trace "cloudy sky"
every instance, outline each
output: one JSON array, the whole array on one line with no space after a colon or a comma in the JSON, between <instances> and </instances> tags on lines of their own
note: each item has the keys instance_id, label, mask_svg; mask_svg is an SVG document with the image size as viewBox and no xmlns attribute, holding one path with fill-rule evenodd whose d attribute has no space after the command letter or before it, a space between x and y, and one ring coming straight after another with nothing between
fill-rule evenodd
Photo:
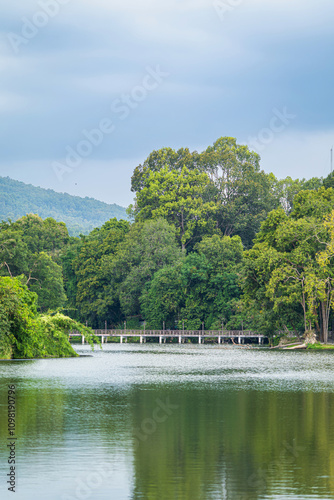
<instances>
[{"instance_id":1,"label":"cloudy sky","mask_svg":"<svg viewBox=\"0 0 334 500\"><path fill-rule=\"evenodd\" d=\"M261 153L262 168L280 178L287 176L298 177L326 176L330 170L330 150L334 143L333 84L334 0L27 0L23 2L0 0L1 13L0 106L2 117L0 128L1 145L0 174L32 184L127 206L131 202L130 179L134 167L143 161L153 149L187 147L200 152L221 136L231 136Z\"/></svg>"}]
</instances>

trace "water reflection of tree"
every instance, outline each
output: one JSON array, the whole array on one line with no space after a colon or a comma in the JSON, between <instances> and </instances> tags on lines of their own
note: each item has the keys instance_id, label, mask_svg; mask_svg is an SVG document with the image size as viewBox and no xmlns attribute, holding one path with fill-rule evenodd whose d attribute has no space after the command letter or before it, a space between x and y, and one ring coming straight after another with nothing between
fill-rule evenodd
<instances>
[{"instance_id":1,"label":"water reflection of tree","mask_svg":"<svg viewBox=\"0 0 334 500\"><path fill-rule=\"evenodd\" d=\"M129 418L128 397L125 392L116 391L111 388L104 388L100 389L83 387L68 387L34 379L24 379L16 382L17 391L16 396L16 431L22 456L25 460L37 448L41 450L54 450L55 457L61 448L65 449L70 438L74 449L76 441L84 437L86 444L93 442L95 448L101 447L113 454L115 447L129 446L130 438L130 424L126 422ZM7 414L4 407L1 416L0 438L3 443L7 438ZM0 401L7 402L7 386L5 381L0 388Z\"/></svg>"},{"instance_id":2,"label":"water reflection of tree","mask_svg":"<svg viewBox=\"0 0 334 500\"><path fill-rule=\"evenodd\" d=\"M162 500L176 498L193 500L200 499L233 498L255 500L261 495L277 493L277 487L282 493L295 488L295 493L302 496L311 495L316 486L319 497L334 493L333 471L334 465L334 428L332 424L334 415L334 396L328 393L296 392L292 393L244 391L227 392L216 390L180 390L172 393L162 389L158 391L137 391L133 401L133 427L139 429L144 420L151 417L156 406L156 399L164 400L170 395L170 401L179 406L165 421L157 425L156 431L141 441L134 451L135 482L132 499Z\"/></svg>"}]
</instances>

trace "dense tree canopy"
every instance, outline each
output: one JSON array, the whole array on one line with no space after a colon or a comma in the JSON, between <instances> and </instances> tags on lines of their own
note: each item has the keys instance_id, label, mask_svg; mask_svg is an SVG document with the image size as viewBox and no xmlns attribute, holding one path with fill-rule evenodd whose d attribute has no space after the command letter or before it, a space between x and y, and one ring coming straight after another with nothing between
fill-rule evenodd
<instances>
[{"instance_id":1,"label":"dense tree canopy","mask_svg":"<svg viewBox=\"0 0 334 500\"><path fill-rule=\"evenodd\" d=\"M30 214L14 222L9 221L0 223L0 278L11 280L20 275L20 294L33 302L34 312L24 312L26 321L36 321L36 307L39 313L64 308L69 316L92 327L118 326L161 328L212 328L253 329L271 336L280 331L302 334L313 329L325 342L333 319L334 212L334 190L330 188L333 177L305 179L280 179L260 169L260 157L231 137L222 137L202 152L168 148L153 151L143 163L135 168L132 178L132 190L135 194L134 205L129 208L133 222L112 218L86 236L70 237L64 223ZM57 313L38 320L44 332L66 326L66 321Z\"/></svg>"},{"instance_id":2,"label":"dense tree canopy","mask_svg":"<svg viewBox=\"0 0 334 500\"><path fill-rule=\"evenodd\" d=\"M301 329L299 324L302 318L305 332L315 327L322 340L327 342L330 311L333 301L333 256L331 250L333 223L334 194L332 189L321 188L317 191L302 191L295 197L293 210L288 217L281 208L270 213L257 236L254 247L245 254L245 298L252 302L254 309L260 309L268 319L267 324L274 324L278 327Z\"/></svg>"},{"instance_id":3,"label":"dense tree canopy","mask_svg":"<svg viewBox=\"0 0 334 500\"><path fill-rule=\"evenodd\" d=\"M182 257L182 253L177 244L175 228L162 219L157 219L133 225L130 231L127 235L123 243L119 246L116 258L109 262L107 274L110 278L111 288L117 290L120 306L126 316L140 316L140 306L141 296L156 271L179 261Z\"/></svg>"},{"instance_id":4,"label":"dense tree canopy","mask_svg":"<svg viewBox=\"0 0 334 500\"><path fill-rule=\"evenodd\" d=\"M144 163L136 168L132 180L132 190L136 192L134 212L135 220L145 220L149 218L164 217L178 228L183 248L206 234L220 233L227 236L240 235L244 244L249 247L267 213L279 205L280 193L273 188L276 178L271 174L265 174L259 167L259 156L249 150L247 146L238 145L234 138L222 137L201 153L180 150L176 152L169 148L153 152Z\"/></svg>"},{"instance_id":5,"label":"dense tree canopy","mask_svg":"<svg viewBox=\"0 0 334 500\"><path fill-rule=\"evenodd\" d=\"M241 241L239 237L220 237L215 235L211 237L206 237L197 245L196 252L191 253L171 266L167 266L155 273L153 279L147 286L141 298L143 315L148 322L148 326L155 328L161 328L164 320L169 328L182 327L193 329L199 329L203 322L206 328L221 329L222 323L226 324L232 319L235 300L240 297L240 288L238 284L238 275L243 256L243 250Z\"/></svg>"},{"instance_id":6,"label":"dense tree canopy","mask_svg":"<svg viewBox=\"0 0 334 500\"><path fill-rule=\"evenodd\" d=\"M118 246L123 240L129 229L129 223L123 220L119 221L115 217L101 227L94 230L90 235L79 240L73 240L62 256L66 289L69 297L68 307L76 310L75 317L79 318L96 327L103 326L106 318L116 322L119 318L119 306L114 293L106 294L109 283L105 270L106 262L112 259L117 250Z\"/></svg>"},{"instance_id":7,"label":"dense tree canopy","mask_svg":"<svg viewBox=\"0 0 334 500\"><path fill-rule=\"evenodd\" d=\"M38 292L38 310L45 311L62 307L66 301L63 283L62 269L60 263L60 254L69 241L68 231L64 223L59 223L49 218L43 221L38 215L30 214L14 222L2 222L0 226L0 275L13 277L23 275L30 290Z\"/></svg>"},{"instance_id":8,"label":"dense tree canopy","mask_svg":"<svg viewBox=\"0 0 334 500\"><path fill-rule=\"evenodd\" d=\"M168 222L174 225L177 231L178 238L183 250L197 238L213 230L215 226L213 215L216 210L216 206L214 202L210 201L205 201L205 192L209 189L210 181L206 173L192 170L183 167L181 171L169 171L166 167L158 172L150 174L145 186L137 195L135 210L135 219L137 222L153 219L165 218Z\"/></svg>"},{"instance_id":9,"label":"dense tree canopy","mask_svg":"<svg viewBox=\"0 0 334 500\"><path fill-rule=\"evenodd\" d=\"M77 356L68 340L68 333L75 329L80 331L84 334L87 341L93 346L93 341L97 341L91 330L83 326L70 318L59 313L53 316L37 314L37 295L29 290L21 278L0 277L0 358L28 358Z\"/></svg>"}]
</instances>

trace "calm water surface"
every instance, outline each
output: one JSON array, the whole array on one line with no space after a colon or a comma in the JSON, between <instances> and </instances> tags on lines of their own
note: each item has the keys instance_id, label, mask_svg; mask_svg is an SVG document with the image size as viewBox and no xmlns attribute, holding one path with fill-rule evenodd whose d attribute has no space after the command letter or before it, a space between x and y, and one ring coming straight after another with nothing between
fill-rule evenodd
<instances>
[{"instance_id":1,"label":"calm water surface","mask_svg":"<svg viewBox=\"0 0 334 500\"><path fill-rule=\"evenodd\" d=\"M0 362L0 414L1 424L0 469L0 499L101 500L173 500L334 499L334 352L283 352L222 346L109 344L92 354L87 346L78 347L77 352L93 356L72 359ZM9 471L7 444L7 384L16 384L17 488L15 495L7 490L6 475Z\"/></svg>"}]
</instances>

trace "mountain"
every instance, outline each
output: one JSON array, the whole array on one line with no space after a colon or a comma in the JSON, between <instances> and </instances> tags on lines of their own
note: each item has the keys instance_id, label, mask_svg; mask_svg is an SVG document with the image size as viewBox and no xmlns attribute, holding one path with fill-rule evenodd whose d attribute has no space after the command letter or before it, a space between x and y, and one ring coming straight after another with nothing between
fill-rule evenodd
<instances>
[{"instance_id":1,"label":"mountain","mask_svg":"<svg viewBox=\"0 0 334 500\"><path fill-rule=\"evenodd\" d=\"M66 193L58 193L50 189L45 189L14 180L8 177L0 177L0 220L7 220L9 217L13 222L28 213L37 214L44 219L48 217L51 217L58 221L65 222L71 236L76 236L80 234L87 234L93 229L102 225L111 218L115 217L118 219L127 219L126 209L118 205L105 203L92 198L75 196L70 195Z\"/></svg>"}]
</instances>

